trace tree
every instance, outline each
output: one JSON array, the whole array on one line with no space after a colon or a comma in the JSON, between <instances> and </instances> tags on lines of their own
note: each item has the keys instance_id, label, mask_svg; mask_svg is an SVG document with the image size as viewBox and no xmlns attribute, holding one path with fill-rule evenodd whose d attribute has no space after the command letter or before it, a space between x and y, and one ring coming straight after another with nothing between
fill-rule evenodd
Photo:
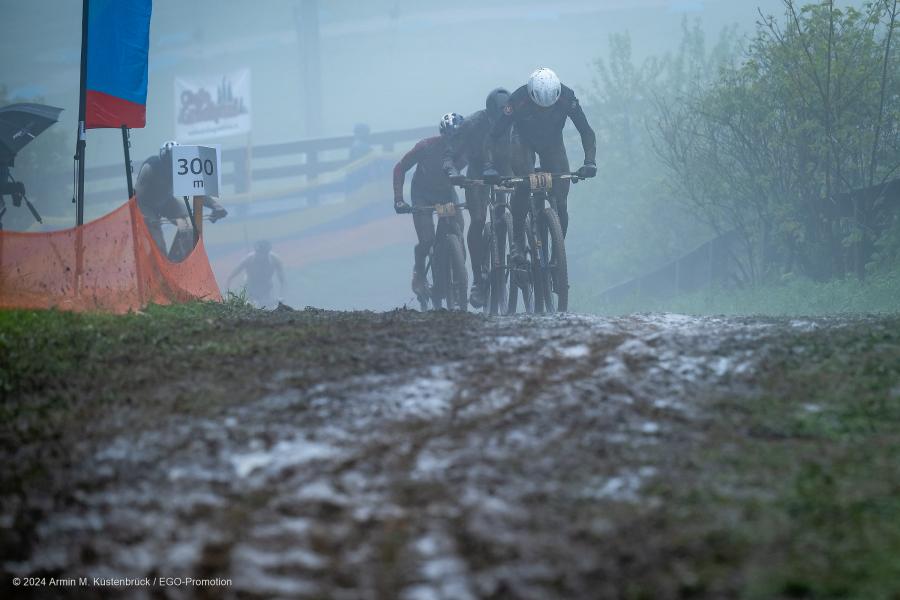
<instances>
[{"instance_id":1,"label":"tree","mask_svg":"<svg viewBox=\"0 0 900 600\"><path fill-rule=\"evenodd\" d=\"M785 14L782 22L763 14L743 63L725 68L715 82L675 105L660 106L655 137L657 153L668 169L671 179L693 210L719 231L737 229L745 243L744 266L748 284L782 271L798 271L821 280L854 271L862 276L866 257L872 246L870 227L873 205L862 200L858 190L882 184L896 175L899 167L898 127L900 108L897 53L894 38L898 0L877 0L860 9L835 7L833 0L797 7L793 0L784 0ZM853 206L850 215L840 209L848 197Z\"/></svg>"},{"instance_id":2,"label":"tree","mask_svg":"<svg viewBox=\"0 0 900 600\"><path fill-rule=\"evenodd\" d=\"M713 78L722 63L734 60L738 39L733 28L725 30L710 50L700 23L682 21L682 40L676 52L635 61L630 35L624 32L610 36L606 56L595 61L596 80L587 95L586 110L598 134L598 183L573 188L580 218L590 223L583 239L577 228L568 239L570 252L580 255L572 264L588 266L587 278L611 283L643 273L691 250L709 237L710 232L677 202L663 177L664 169L653 147L651 124L656 120L656 102L674 102L679 96ZM581 198L582 193L596 193L602 189L602 195Z\"/></svg>"}]
</instances>

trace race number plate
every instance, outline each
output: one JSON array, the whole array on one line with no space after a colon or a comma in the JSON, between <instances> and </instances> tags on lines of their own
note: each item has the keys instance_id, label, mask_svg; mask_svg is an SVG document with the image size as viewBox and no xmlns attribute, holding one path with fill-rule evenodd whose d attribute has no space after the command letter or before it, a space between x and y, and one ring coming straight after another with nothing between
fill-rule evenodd
<instances>
[{"instance_id":1,"label":"race number plate","mask_svg":"<svg viewBox=\"0 0 900 600\"><path fill-rule=\"evenodd\" d=\"M552 176L547 173L536 173L529 175L530 188L533 190L540 190L544 189L548 190L552 188Z\"/></svg>"},{"instance_id":2,"label":"race number plate","mask_svg":"<svg viewBox=\"0 0 900 600\"><path fill-rule=\"evenodd\" d=\"M450 217L456 215L456 207L454 203L449 203L445 204L436 205L435 210L439 217Z\"/></svg>"}]
</instances>

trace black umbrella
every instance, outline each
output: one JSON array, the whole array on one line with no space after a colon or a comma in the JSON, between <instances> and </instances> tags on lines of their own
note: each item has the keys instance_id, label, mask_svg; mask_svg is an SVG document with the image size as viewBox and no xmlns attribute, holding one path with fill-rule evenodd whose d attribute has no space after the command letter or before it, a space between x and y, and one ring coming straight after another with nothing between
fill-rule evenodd
<instances>
[{"instance_id":1,"label":"black umbrella","mask_svg":"<svg viewBox=\"0 0 900 600\"><path fill-rule=\"evenodd\" d=\"M26 145L51 125L57 121L62 109L50 106L32 103L17 103L0 108L0 165L11 165L16 154Z\"/></svg>"},{"instance_id":2,"label":"black umbrella","mask_svg":"<svg viewBox=\"0 0 900 600\"><path fill-rule=\"evenodd\" d=\"M62 109L34 103L19 103L0 108L0 229L2 229L2 218L6 211L4 195L11 195L14 206L20 206L23 201L36 220L42 222L41 218L36 209L27 198L24 185L11 177L10 170L17 153L51 125L57 121Z\"/></svg>"}]
</instances>

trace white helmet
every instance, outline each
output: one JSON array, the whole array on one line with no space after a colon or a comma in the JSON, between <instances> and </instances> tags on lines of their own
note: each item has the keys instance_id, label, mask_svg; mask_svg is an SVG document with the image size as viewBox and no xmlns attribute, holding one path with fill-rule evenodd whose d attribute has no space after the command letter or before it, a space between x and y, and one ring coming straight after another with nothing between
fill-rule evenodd
<instances>
[{"instance_id":1,"label":"white helmet","mask_svg":"<svg viewBox=\"0 0 900 600\"><path fill-rule=\"evenodd\" d=\"M542 107L548 107L553 105L559 98L561 91L561 83L557 75L551 69L542 67L533 72L528 80L527 87L530 98L538 105Z\"/></svg>"},{"instance_id":2,"label":"white helmet","mask_svg":"<svg viewBox=\"0 0 900 600\"><path fill-rule=\"evenodd\" d=\"M178 142L173 140L169 140L162 144L159 151L159 154L161 158L165 156L168 152L170 152L173 147L180 146Z\"/></svg>"}]
</instances>

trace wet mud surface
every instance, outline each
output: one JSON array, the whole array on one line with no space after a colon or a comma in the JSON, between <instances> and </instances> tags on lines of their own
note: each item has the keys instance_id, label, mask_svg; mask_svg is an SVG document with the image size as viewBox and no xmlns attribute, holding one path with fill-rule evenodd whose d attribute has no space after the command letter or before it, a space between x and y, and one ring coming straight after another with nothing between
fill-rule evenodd
<instances>
[{"instance_id":1,"label":"wet mud surface","mask_svg":"<svg viewBox=\"0 0 900 600\"><path fill-rule=\"evenodd\" d=\"M103 406L37 444L5 445L6 476L19 487L3 491L4 576L229 577L231 587L53 591L60 596L267 598L397 598L406 600L512 598L715 597L729 593L727 576L711 587L696 590L679 559L696 542L682 529L670 490L682 481L701 481L706 475L696 457L706 447L726 443L712 433L715 402L756 394L760 365L785 331L842 327L842 322L705 318L659 315L607 318L583 316L502 319L400 312L392 315L362 315L340 328L304 338L307 350L319 344L322 352L295 356L291 345L265 358L266 342L239 360L221 360L222 377L209 368L174 370L174 375L118 391ZM207 394L213 408L182 410L182 398ZM287 316L271 326L270 339L295 326ZM17 592L39 598L47 589Z\"/></svg>"}]
</instances>

